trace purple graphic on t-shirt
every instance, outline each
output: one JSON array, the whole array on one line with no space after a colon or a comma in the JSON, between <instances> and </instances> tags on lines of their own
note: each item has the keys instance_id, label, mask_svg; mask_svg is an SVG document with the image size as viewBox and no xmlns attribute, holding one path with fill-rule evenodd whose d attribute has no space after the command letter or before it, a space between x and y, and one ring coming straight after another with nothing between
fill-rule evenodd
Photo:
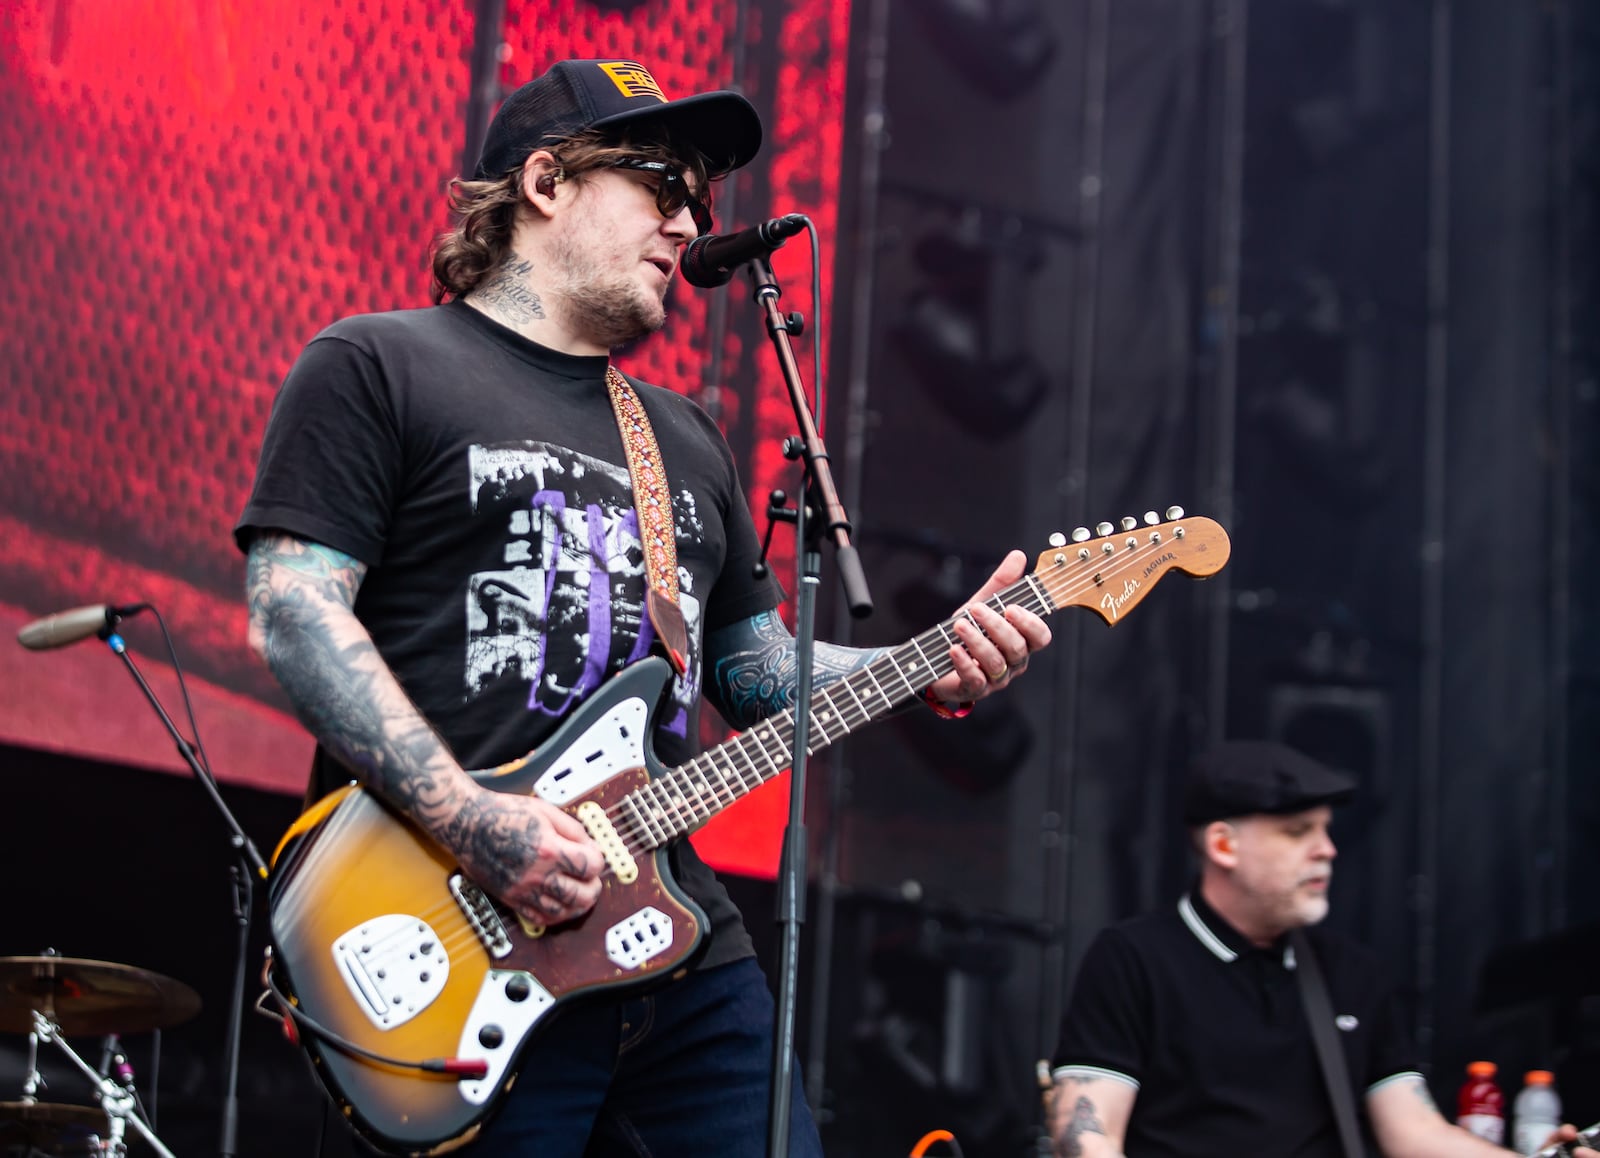
<instances>
[{"instance_id":1,"label":"purple graphic on t-shirt","mask_svg":"<svg viewBox=\"0 0 1600 1158\"><path fill-rule=\"evenodd\" d=\"M527 710L552 718L563 718L598 688L610 673L647 657L657 636L643 606L646 581L640 526L624 468L538 443L472 448L473 510L507 520L501 567L476 573L468 583L466 693L469 699L505 678L527 680ZM655 726L682 737L688 733L688 705L697 696L700 605L689 573L680 567L680 604L690 631L690 674L674 680L669 702L663 704ZM680 534L700 531L692 493L685 491L673 497Z\"/></svg>"}]
</instances>

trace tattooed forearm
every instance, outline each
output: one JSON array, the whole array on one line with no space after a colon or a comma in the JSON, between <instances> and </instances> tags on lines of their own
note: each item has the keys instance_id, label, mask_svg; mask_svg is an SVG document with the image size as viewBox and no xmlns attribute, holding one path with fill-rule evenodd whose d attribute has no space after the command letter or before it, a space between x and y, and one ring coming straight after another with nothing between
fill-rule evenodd
<instances>
[{"instance_id":1,"label":"tattooed forearm","mask_svg":"<svg viewBox=\"0 0 1600 1158\"><path fill-rule=\"evenodd\" d=\"M1417 1098L1421 1100L1428 1108L1437 1111L1437 1107L1424 1080L1420 1078L1405 1079L1405 1084Z\"/></svg>"},{"instance_id":2,"label":"tattooed forearm","mask_svg":"<svg viewBox=\"0 0 1600 1158\"><path fill-rule=\"evenodd\" d=\"M542 820L534 815L508 813L492 793L466 800L436 834L443 843L458 850L464 861L475 866L477 882L499 895L510 888L534 859L533 853L541 844ZM569 903L574 890L569 880L564 886L557 876L545 883L546 893L538 897L539 903ZM558 867L570 876L574 871L572 866L564 862Z\"/></svg>"},{"instance_id":3,"label":"tattooed forearm","mask_svg":"<svg viewBox=\"0 0 1600 1158\"><path fill-rule=\"evenodd\" d=\"M706 647L712 694L719 709L732 724L745 728L772 714L794 706L797 677L795 641L776 612L768 611L721 629L707 638ZM850 648L819 642L814 651L813 685L816 690L867 665L881 654L879 650Z\"/></svg>"},{"instance_id":4,"label":"tattooed forearm","mask_svg":"<svg viewBox=\"0 0 1600 1158\"><path fill-rule=\"evenodd\" d=\"M1072 1111L1055 1141L1057 1153L1068 1158L1081 1158L1084 1153L1082 1140L1085 1135L1092 1134L1105 1136L1105 1131L1099 1120L1094 1103L1087 1096L1079 1096L1074 1104Z\"/></svg>"},{"instance_id":5,"label":"tattooed forearm","mask_svg":"<svg viewBox=\"0 0 1600 1158\"><path fill-rule=\"evenodd\" d=\"M488 276L484 282L472 291L471 297L490 314L514 326L545 318L546 314L540 296L529 287L524 280L533 268L532 262L512 256Z\"/></svg>"},{"instance_id":6,"label":"tattooed forearm","mask_svg":"<svg viewBox=\"0 0 1600 1158\"><path fill-rule=\"evenodd\" d=\"M405 695L350 609L366 569L357 561L332 549L282 535L266 534L252 542L247 569L251 643L285 691L302 721L324 746L373 787L429 829L458 810L463 790L451 756Z\"/></svg>"}]
</instances>

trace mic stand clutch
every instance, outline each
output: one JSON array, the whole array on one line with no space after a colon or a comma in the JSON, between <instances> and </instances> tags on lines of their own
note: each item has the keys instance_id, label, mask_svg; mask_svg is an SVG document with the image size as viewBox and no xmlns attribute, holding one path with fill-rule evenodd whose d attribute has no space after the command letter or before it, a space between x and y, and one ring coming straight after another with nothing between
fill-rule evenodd
<instances>
[{"instance_id":1,"label":"mic stand clutch","mask_svg":"<svg viewBox=\"0 0 1600 1158\"><path fill-rule=\"evenodd\" d=\"M789 808L779 869L777 899L780 948L769 1113L768 1158L787 1158L794 1077L794 1032L798 982L799 928L804 922L807 838L804 822L805 774L811 719L816 589L820 582L821 540L831 538L851 614L860 618L871 613L872 604L856 550L850 540L850 523L834 485L826 450L805 396L789 337L800 327L778 310L780 291L767 258L760 255L747 264L755 302L764 308L766 324L799 426L799 435L785 440L785 456L802 459L804 482L796 513L797 547L800 559L795 631L797 675Z\"/></svg>"},{"instance_id":2,"label":"mic stand clutch","mask_svg":"<svg viewBox=\"0 0 1600 1158\"><path fill-rule=\"evenodd\" d=\"M175 743L178 752L202 786L231 832L231 842L239 861L231 867L234 889L234 912L238 934L234 979L225 1048L225 1091L219 1152L222 1158L235 1156L238 1121L238 1079L241 1029L253 904L253 878L267 879L268 870L259 853L223 799L213 776L198 758L193 746L184 738L133 661L121 636L115 630L112 622L100 634L129 671Z\"/></svg>"}]
</instances>

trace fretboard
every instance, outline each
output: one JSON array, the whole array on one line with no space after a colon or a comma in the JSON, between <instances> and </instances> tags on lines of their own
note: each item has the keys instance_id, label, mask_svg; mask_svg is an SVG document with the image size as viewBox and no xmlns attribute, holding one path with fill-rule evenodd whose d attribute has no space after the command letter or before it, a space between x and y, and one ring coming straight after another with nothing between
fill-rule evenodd
<instances>
[{"instance_id":1,"label":"fretboard","mask_svg":"<svg viewBox=\"0 0 1600 1158\"><path fill-rule=\"evenodd\" d=\"M620 807L651 847L659 847L702 826L713 816L790 767L797 713L792 707L708 750L624 797ZM953 628L965 611L881 655L863 667L824 686L812 696L807 753L815 753L919 696L926 687L954 669L949 650L960 642ZM1037 575L1031 573L986 600L988 606L1001 614L1008 606L1019 606L1043 617L1059 606Z\"/></svg>"}]
</instances>

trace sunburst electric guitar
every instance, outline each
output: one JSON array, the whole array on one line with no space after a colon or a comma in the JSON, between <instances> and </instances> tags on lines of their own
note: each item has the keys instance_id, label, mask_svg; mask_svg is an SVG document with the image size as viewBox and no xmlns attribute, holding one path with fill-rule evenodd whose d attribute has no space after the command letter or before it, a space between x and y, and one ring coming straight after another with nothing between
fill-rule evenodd
<instances>
[{"instance_id":1,"label":"sunburst electric guitar","mask_svg":"<svg viewBox=\"0 0 1600 1158\"><path fill-rule=\"evenodd\" d=\"M495 791L535 794L583 822L608 860L599 901L583 918L547 929L526 923L461 874L449 855L374 796L352 786L325 800L304 816L275 856L270 902L273 949L267 974L324 1086L367 1140L393 1154L443 1151L474 1136L549 1018L564 1004L598 992L648 985L686 968L703 944L704 914L669 874L667 846L788 767L796 714L784 712L672 769L661 766L649 748L653 713L670 673L664 661L651 657L614 676L567 718L535 755L475 776ZM1042 615L1070 606L1089 607L1114 625L1170 570L1209 577L1228 561L1230 542L1218 523L1173 509L1164 521L1125 519L1118 534L1107 524L1056 543L1039 557L1034 571L987 600L996 611L1015 604ZM815 752L906 702L952 668L948 649L957 642L951 619L816 692L811 701L810 746Z\"/></svg>"}]
</instances>

